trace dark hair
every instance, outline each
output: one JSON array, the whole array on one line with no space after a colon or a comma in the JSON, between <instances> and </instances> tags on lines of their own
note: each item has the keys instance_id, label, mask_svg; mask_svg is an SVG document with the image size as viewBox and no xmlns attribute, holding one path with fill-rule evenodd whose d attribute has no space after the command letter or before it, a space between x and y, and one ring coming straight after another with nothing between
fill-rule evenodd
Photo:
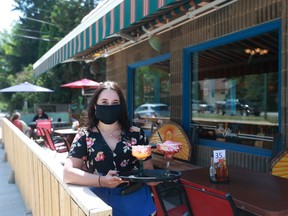
<instances>
[{"instance_id":1,"label":"dark hair","mask_svg":"<svg viewBox=\"0 0 288 216\"><path fill-rule=\"evenodd\" d=\"M127 131L130 129L130 123L129 121L127 108L125 100L123 93L121 89L117 83L112 81L107 81L103 83L102 83L95 91L93 95L90 100L89 104L87 108L88 114L88 122L87 124L88 128L92 128L98 124L99 120L99 119L96 118L95 113L95 106L100 94L101 94L103 90L110 89L115 91L118 95L120 99L120 103L122 107L122 114L119 120L118 121L123 129Z\"/></svg>"},{"instance_id":2,"label":"dark hair","mask_svg":"<svg viewBox=\"0 0 288 216\"><path fill-rule=\"evenodd\" d=\"M42 110L42 114L45 114L45 111L43 107L38 107L37 109L37 113L39 108L40 109Z\"/></svg>"}]
</instances>

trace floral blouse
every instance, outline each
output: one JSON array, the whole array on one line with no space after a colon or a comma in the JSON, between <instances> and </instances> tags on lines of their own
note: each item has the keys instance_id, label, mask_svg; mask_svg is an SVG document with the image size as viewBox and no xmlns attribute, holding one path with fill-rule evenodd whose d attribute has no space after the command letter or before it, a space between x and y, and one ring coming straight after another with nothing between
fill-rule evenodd
<instances>
[{"instance_id":1,"label":"floral blouse","mask_svg":"<svg viewBox=\"0 0 288 216\"><path fill-rule=\"evenodd\" d=\"M86 130L82 128L75 137L71 146L71 149L69 153L69 156L77 158L82 159L86 165L90 173L99 173L105 175L109 170L126 171L134 170L139 168L139 162L132 154L132 145L147 145L148 141L142 129L132 126L128 132L122 131L121 133L121 137L114 150L114 151L111 150L102 136L98 131L96 127Z\"/></svg>"}]
</instances>

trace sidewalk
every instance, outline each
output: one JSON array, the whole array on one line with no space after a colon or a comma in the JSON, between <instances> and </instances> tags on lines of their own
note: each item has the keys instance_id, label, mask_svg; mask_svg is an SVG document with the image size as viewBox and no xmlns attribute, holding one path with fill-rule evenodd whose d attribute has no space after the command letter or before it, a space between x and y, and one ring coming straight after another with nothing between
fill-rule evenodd
<instances>
[{"instance_id":1,"label":"sidewalk","mask_svg":"<svg viewBox=\"0 0 288 216\"><path fill-rule=\"evenodd\" d=\"M2 140L2 136L1 121L0 123L0 216L19 216L32 215L30 214L26 214L26 212L25 205L23 201L20 193L16 184L12 184L8 183L8 182L11 172L10 166L9 166L8 162L4 161L5 149L3 149Z\"/></svg>"}]
</instances>

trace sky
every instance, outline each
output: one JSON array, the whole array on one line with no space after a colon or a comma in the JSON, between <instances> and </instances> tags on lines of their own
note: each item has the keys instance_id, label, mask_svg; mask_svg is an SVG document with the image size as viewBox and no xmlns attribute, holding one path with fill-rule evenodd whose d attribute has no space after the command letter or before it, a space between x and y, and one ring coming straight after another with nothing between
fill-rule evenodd
<instances>
[{"instance_id":1,"label":"sky","mask_svg":"<svg viewBox=\"0 0 288 216\"><path fill-rule=\"evenodd\" d=\"M0 6L0 32L1 32L5 29L9 31L10 30L12 26L11 25L12 23L19 19L19 12L17 11L12 11L13 6L14 2L13 0L0 0L1 1Z\"/></svg>"}]
</instances>

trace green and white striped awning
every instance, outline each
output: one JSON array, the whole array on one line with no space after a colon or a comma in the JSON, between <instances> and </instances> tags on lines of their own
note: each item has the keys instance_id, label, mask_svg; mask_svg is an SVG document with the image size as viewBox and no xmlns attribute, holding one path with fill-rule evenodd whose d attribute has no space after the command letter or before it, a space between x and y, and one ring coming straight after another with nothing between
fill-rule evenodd
<instances>
[{"instance_id":1,"label":"green and white striped awning","mask_svg":"<svg viewBox=\"0 0 288 216\"><path fill-rule=\"evenodd\" d=\"M202 3L208 4L212 4L213 2L229 2L229 0L216 0L208 1L212 3L206 3L207 1L203 0L123 0L109 0L99 7L98 7L85 17L81 23L46 53L33 65L35 75L39 75L52 68L58 64L72 60L79 54L92 49L105 40L109 40L110 37L116 34L124 31L132 26L138 26L146 24L142 20L148 21L155 20L158 16L163 15L163 12L180 10L184 7L189 7L196 6L200 7Z\"/></svg>"}]
</instances>

